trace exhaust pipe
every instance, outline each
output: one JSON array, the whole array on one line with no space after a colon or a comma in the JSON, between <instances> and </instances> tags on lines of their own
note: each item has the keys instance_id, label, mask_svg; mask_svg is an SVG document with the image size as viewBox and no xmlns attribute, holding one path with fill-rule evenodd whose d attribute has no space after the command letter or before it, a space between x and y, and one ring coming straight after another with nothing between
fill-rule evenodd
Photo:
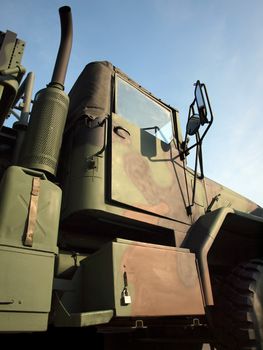
<instances>
[{"instance_id":1,"label":"exhaust pipe","mask_svg":"<svg viewBox=\"0 0 263 350\"><path fill-rule=\"evenodd\" d=\"M60 45L52 77L51 82L48 86L53 86L57 84L61 86L64 90L64 84L67 68L71 50L72 44L72 32L73 34L72 25L72 21L71 10L69 6L64 6L59 9L60 18L61 22L61 38Z\"/></svg>"},{"instance_id":2,"label":"exhaust pipe","mask_svg":"<svg viewBox=\"0 0 263 350\"><path fill-rule=\"evenodd\" d=\"M63 6L59 10L61 25L61 40L51 81L47 86L36 94L31 114L30 120L23 147L20 154L19 165L28 168L39 170L44 172L48 175L55 176L56 174L59 155L62 142L62 138L69 106L69 98L64 91L64 84L72 43L72 19L70 6Z\"/></svg>"}]
</instances>

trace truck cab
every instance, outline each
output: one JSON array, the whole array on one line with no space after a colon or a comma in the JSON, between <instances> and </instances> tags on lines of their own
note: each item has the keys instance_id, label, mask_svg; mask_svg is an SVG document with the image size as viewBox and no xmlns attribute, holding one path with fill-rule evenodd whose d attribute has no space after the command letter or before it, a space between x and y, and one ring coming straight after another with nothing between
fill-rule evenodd
<instances>
[{"instance_id":1,"label":"truck cab","mask_svg":"<svg viewBox=\"0 0 263 350\"><path fill-rule=\"evenodd\" d=\"M63 88L72 42L72 25L70 7L60 7L61 29L61 41L51 82L36 94L31 107L33 76L30 72L22 81L25 71L20 62L24 44L13 32L0 33L0 286L0 333L48 332L53 329L81 330L99 345L102 338L106 349L145 349L146 344L150 349L177 348L188 350L200 350L205 342L212 349L263 349L262 313L263 245L263 210L255 203L206 177L201 146L214 119L205 83L196 81L184 136L181 131L178 110L154 96L111 63L104 61L88 63L67 95ZM12 127L2 126L3 122L12 112L18 119ZM195 164L193 170L186 164L190 152L195 154Z\"/></svg>"}]
</instances>

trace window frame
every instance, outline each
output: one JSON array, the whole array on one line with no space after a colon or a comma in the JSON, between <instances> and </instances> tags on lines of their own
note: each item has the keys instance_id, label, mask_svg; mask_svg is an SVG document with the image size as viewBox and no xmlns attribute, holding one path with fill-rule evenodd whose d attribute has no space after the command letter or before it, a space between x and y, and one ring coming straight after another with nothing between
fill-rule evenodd
<instances>
[{"instance_id":1,"label":"window frame","mask_svg":"<svg viewBox=\"0 0 263 350\"><path fill-rule=\"evenodd\" d=\"M114 87L115 91L114 98L114 111L117 115L118 97L118 79L129 85L140 93L145 96L146 99L150 99L151 100L156 104L163 108L165 110L169 112L171 125L171 131L172 133L170 141L168 142L165 141L159 137L153 134L151 134L159 140L167 144L170 144L175 138L175 132L174 127L175 129L174 122L175 124L174 115L174 111L176 111L169 106L168 106L159 99L155 97L148 91L141 86L136 83L129 78L125 76L124 76L118 72L115 73ZM138 128L142 128L143 127L139 125L130 120L128 117L122 116L124 118L128 121L134 123Z\"/></svg>"}]
</instances>

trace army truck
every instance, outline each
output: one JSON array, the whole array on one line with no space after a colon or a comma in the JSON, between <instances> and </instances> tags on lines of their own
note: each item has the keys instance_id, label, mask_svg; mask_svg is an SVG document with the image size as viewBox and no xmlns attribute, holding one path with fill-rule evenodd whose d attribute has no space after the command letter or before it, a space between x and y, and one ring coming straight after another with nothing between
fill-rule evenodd
<instances>
[{"instance_id":1,"label":"army truck","mask_svg":"<svg viewBox=\"0 0 263 350\"><path fill-rule=\"evenodd\" d=\"M190 106L185 135L181 132L178 111L154 96L109 62L92 62L85 67L68 95L64 92L64 84L72 43L72 21L70 7L64 6L59 9L61 24L61 40L51 82L36 94L31 108L34 75L30 72L24 79L25 69L21 63L25 43L10 31L0 33L0 119L1 123L0 142L0 334L45 334L62 331L64 338L72 332L79 332L94 349L202 349L204 343L212 349L263 349L263 210L253 202L204 176L202 152L202 143L213 121L213 114L205 85L198 80L195 85L193 101ZM13 113L18 119L11 128L4 125L4 120ZM191 170L187 165L187 156L195 151L195 167Z\"/></svg>"}]
</instances>

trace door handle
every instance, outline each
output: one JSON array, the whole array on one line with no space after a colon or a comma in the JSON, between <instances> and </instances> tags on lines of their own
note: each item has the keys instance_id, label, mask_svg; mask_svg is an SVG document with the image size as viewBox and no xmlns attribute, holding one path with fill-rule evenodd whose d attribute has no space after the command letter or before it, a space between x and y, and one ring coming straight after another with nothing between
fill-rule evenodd
<instances>
[{"instance_id":1,"label":"door handle","mask_svg":"<svg viewBox=\"0 0 263 350\"><path fill-rule=\"evenodd\" d=\"M129 131L121 126L115 126L113 129L114 132L120 137L124 139L125 139L125 136L122 135L121 131L123 131L129 135L129 136L131 135Z\"/></svg>"},{"instance_id":2,"label":"door handle","mask_svg":"<svg viewBox=\"0 0 263 350\"><path fill-rule=\"evenodd\" d=\"M5 305L14 304L14 300L12 299L8 300L0 300L0 305Z\"/></svg>"}]
</instances>

